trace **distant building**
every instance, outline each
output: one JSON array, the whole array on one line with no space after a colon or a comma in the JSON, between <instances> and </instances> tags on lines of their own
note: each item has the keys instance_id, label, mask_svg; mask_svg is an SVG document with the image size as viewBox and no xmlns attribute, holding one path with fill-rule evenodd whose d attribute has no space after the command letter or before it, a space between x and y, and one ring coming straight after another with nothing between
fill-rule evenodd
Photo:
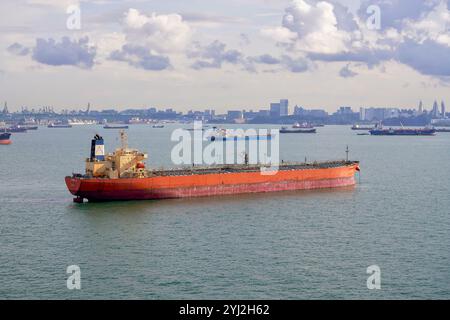
<instances>
[{"instance_id":1,"label":"distant building","mask_svg":"<svg viewBox=\"0 0 450 320\"><path fill-rule=\"evenodd\" d=\"M203 118L204 120L208 120L208 121L214 118L215 114L215 110L211 109L206 109L203 113Z\"/></svg>"},{"instance_id":2,"label":"distant building","mask_svg":"<svg viewBox=\"0 0 450 320\"><path fill-rule=\"evenodd\" d=\"M114 115L119 114L117 113L119 112L114 109L105 109L107 110L102 110L101 113L105 115Z\"/></svg>"},{"instance_id":3,"label":"distant building","mask_svg":"<svg viewBox=\"0 0 450 320\"><path fill-rule=\"evenodd\" d=\"M441 116L442 118L446 118L446 108L444 102L445 101L441 101Z\"/></svg>"},{"instance_id":4,"label":"distant building","mask_svg":"<svg viewBox=\"0 0 450 320\"><path fill-rule=\"evenodd\" d=\"M326 110L318 109L311 109L313 110L309 110L309 113L310 117L315 118L324 118L328 117L328 112L324 111Z\"/></svg>"},{"instance_id":5,"label":"distant building","mask_svg":"<svg viewBox=\"0 0 450 320\"><path fill-rule=\"evenodd\" d=\"M338 109L335 113L331 115L328 121L335 124L346 124L355 122L359 120L361 111L360 109L360 112L353 112L352 108L351 107L343 106Z\"/></svg>"},{"instance_id":6,"label":"distant building","mask_svg":"<svg viewBox=\"0 0 450 320\"><path fill-rule=\"evenodd\" d=\"M351 107L340 107L337 112L337 114L344 115L348 115L353 114L353 111Z\"/></svg>"},{"instance_id":7,"label":"distant building","mask_svg":"<svg viewBox=\"0 0 450 320\"><path fill-rule=\"evenodd\" d=\"M440 114L439 113L439 109L437 101L435 100L433 104L433 106L431 114L432 118L439 118Z\"/></svg>"},{"instance_id":8,"label":"distant building","mask_svg":"<svg viewBox=\"0 0 450 320\"><path fill-rule=\"evenodd\" d=\"M205 116L204 112L201 111L197 111L189 110L187 114L187 117L191 119L200 121L204 120Z\"/></svg>"},{"instance_id":9,"label":"distant building","mask_svg":"<svg viewBox=\"0 0 450 320\"><path fill-rule=\"evenodd\" d=\"M359 118L361 121L365 121L366 117L366 109L361 107L360 109L360 113Z\"/></svg>"},{"instance_id":10,"label":"distant building","mask_svg":"<svg viewBox=\"0 0 450 320\"><path fill-rule=\"evenodd\" d=\"M360 108L359 119L361 121L382 121L386 119L394 118L398 118L400 115L401 111L397 108Z\"/></svg>"},{"instance_id":11,"label":"distant building","mask_svg":"<svg viewBox=\"0 0 450 320\"><path fill-rule=\"evenodd\" d=\"M271 103L270 106L270 116L273 117L281 117L288 116L289 114L289 103L287 99L281 99L280 102L276 103Z\"/></svg>"},{"instance_id":12,"label":"distant building","mask_svg":"<svg viewBox=\"0 0 450 320\"><path fill-rule=\"evenodd\" d=\"M397 108L386 108L384 117L385 119L396 118L400 117L400 110Z\"/></svg>"},{"instance_id":13,"label":"distant building","mask_svg":"<svg viewBox=\"0 0 450 320\"><path fill-rule=\"evenodd\" d=\"M253 110L247 111L244 110L243 115L244 118L250 120L255 118L259 116L259 112L254 112Z\"/></svg>"},{"instance_id":14,"label":"distant building","mask_svg":"<svg viewBox=\"0 0 450 320\"><path fill-rule=\"evenodd\" d=\"M273 117L280 117L281 113L281 108L280 103L271 103L270 106L270 116Z\"/></svg>"},{"instance_id":15,"label":"distant building","mask_svg":"<svg viewBox=\"0 0 450 320\"><path fill-rule=\"evenodd\" d=\"M328 114L325 110L319 109L315 109L309 110L305 109L302 107L295 106L294 111L294 115L296 116L308 118L325 118L329 115Z\"/></svg>"},{"instance_id":16,"label":"distant building","mask_svg":"<svg viewBox=\"0 0 450 320\"><path fill-rule=\"evenodd\" d=\"M289 114L289 103L287 99L281 99L280 102L280 116L288 116Z\"/></svg>"},{"instance_id":17,"label":"distant building","mask_svg":"<svg viewBox=\"0 0 450 320\"><path fill-rule=\"evenodd\" d=\"M423 114L424 109L423 111L423 105L422 101L420 101L418 109L418 113L419 115Z\"/></svg>"},{"instance_id":18,"label":"distant building","mask_svg":"<svg viewBox=\"0 0 450 320\"><path fill-rule=\"evenodd\" d=\"M242 121L243 117L243 113L242 111L238 111L234 110L232 111L228 111L227 114L227 121L235 122L239 122Z\"/></svg>"},{"instance_id":19,"label":"distant building","mask_svg":"<svg viewBox=\"0 0 450 320\"><path fill-rule=\"evenodd\" d=\"M258 113L258 117L269 117L270 115L270 110L259 110Z\"/></svg>"}]
</instances>

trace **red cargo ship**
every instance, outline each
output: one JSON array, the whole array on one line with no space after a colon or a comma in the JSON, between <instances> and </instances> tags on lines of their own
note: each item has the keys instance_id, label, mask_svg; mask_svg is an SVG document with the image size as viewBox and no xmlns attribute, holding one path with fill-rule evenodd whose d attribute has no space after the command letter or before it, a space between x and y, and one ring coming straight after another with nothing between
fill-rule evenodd
<instances>
[{"instance_id":1,"label":"red cargo ship","mask_svg":"<svg viewBox=\"0 0 450 320\"><path fill-rule=\"evenodd\" d=\"M7 132L3 133L0 133L0 145L7 145L11 144L11 142L10 138L11 134Z\"/></svg>"},{"instance_id":2,"label":"red cargo ship","mask_svg":"<svg viewBox=\"0 0 450 320\"><path fill-rule=\"evenodd\" d=\"M315 163L288 163L284 162L277 167L276 171L263 173L265 165L226 165L202 167L196 167L162 170L147 170L143 161L147 159L147 155L136 150L127 148L125 140L125 133L121 131L122 139L122 148L117 149L114 153L104 156L104 140L98 135L92 140L91 149L91 157L86 160L86 174L74 174L65 178L66 184L70 192L77 197L73 201L81 203L85 199L93 201L135 200L211 196L232 194L266 192L344 187L355 185L355 172L359 170L359 161L338 161Z\"/></svg>"}]
</instances>

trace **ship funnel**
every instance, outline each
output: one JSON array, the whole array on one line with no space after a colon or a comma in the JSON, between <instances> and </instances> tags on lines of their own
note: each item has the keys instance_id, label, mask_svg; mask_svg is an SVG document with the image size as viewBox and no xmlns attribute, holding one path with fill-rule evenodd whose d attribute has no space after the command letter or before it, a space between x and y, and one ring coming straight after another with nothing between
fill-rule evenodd
<instances>
[{"instance_id":1,"label":"ship funnel","mask_svg":"<svg viewBox=\"0 0 450 320\"><path fill-rule=\"evenodd\" d=\"M102 137L97 134L94 137L91 142L91 151L90 160L93 161L103 161L105 160L104 141Z\"/></svg>"}]
</instances>

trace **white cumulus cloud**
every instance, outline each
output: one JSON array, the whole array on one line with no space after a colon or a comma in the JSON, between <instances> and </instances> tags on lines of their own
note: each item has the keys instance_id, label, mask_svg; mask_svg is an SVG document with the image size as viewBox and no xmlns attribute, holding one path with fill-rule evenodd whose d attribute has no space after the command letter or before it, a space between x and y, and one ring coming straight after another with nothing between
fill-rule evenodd
<instances>
[{"instance_id":1,"label":"white cumulus cloud","mask_svg":"<svg viewBox=\"0 0 450 320\"><path fill-rule=\"evenodd\" d=\"M404 35L419 42L422 42L428 39L435 40L436 42L450 46L450 12L447 8L446 2L442 2L425 14L422 18L418 20L406 19L404 23L403 32Z\"/></svg>"},{"instance_id":2,"label":"white cumulus cloud","mask_svg":"<svg viewBox=\"0 0 450 320\"><path fill-rule=\"evenodd\" d=\"M293 49L309 52L324 53L336 53L346 50L348 41L352 38L349 33L338 28L338 22L334 10L334 6L330 2L322 1L315 3L310 3L304 0L294 0L289 7L286 8L281 27L269 28L262 30L263 34L270 36L275 40L289 46Z\"/></svg>"},{"instance_id":3,"label":"white cumulus cloud","mask_svg":"<svg viewBox=\"0 0 450 320\"><path fill-rule=\"evenodd\" d=\"M141 14L137 9L130 8L125 15L124 23L127 42L131 44L144 46L153 51L160 54L169 53L183 52L186 48L190 41L192 33L190 26L184 21L181 15L177 14L159 14L153 13L150 15Z\"/></svg>"}]
</instances>

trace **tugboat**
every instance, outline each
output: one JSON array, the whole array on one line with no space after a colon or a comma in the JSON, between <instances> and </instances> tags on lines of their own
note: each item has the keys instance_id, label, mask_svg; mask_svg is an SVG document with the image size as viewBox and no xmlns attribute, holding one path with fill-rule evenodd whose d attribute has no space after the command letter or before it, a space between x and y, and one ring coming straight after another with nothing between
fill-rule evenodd
<instances>
[{"instance_id":1,"label":"tugboat","mask_svg":"<svg viewBox=\"0 0 450 320\"><path fill-rule=\"evenodd\" d=\"M75 196L74 202L81 203L86 199L93 202L127 200L143 200L213 196L250 193L262 193L292 190L321 189L355 186L355 173L360 170L358 161L350 161L347 154L347 160L307 163L283 161L274 168L264 164L232 164L209 166L194 166L166 169L147 170L144 161L148 158L147 154L128 147L125 131L120 131L122 146L109 154L105 154L104 139L97 134L91 142L91 150L90 157L85 160L85 173L75 173L64 178L69 192Z\"/></svg>"},{"instance_id":2,"label":"tugboat","mask_svg":"<svg viewBox=\"0 0 450 320\"><path fill-rule=\"evenodd\" d=\"M7 132L3 132L5 133L0 133L0 145L8 145L12 143L10 139L11 134Z\"/></svg>"}]
</instances>

